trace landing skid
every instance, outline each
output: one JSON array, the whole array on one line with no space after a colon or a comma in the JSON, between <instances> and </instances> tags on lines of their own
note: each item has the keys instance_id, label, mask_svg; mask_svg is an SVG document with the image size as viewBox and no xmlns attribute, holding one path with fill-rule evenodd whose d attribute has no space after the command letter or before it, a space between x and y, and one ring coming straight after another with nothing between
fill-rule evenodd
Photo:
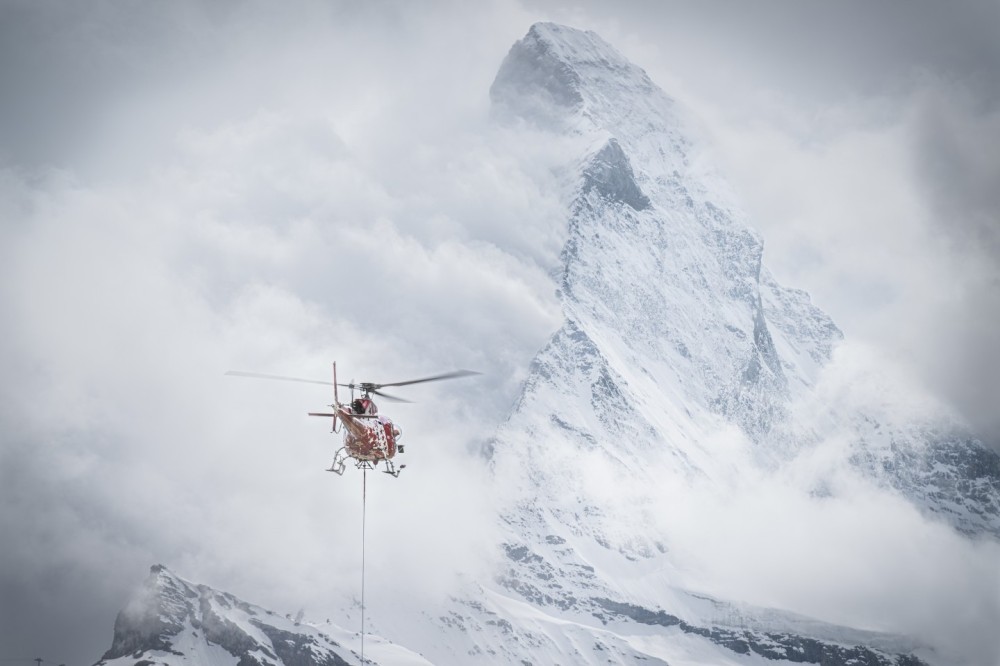
<instances>
[{"instance_id":1,"label":"landing skid","mask_svg":"<svg viewBox=\"0 0 1000 666\"><path fill-rule=\"evenodd\" d=\"M346 447L341 447L336 453L330 468L325 471L333 472L339 475L343 475L346 467L345 465L345 461L347 457L346 451Z\"/></svg>"},{"instance_id":2,"label":"landing skid","mask_svg":"<svg viewBox=\"0 0 1000 666\"><path fill-rule=\"evenodd\" d=\"M346 447L342 447L336 453L330 468L329 467L326 471L335 473L342 476L346 468L346 460L348 456ZM403 464L398 467L390 460L384 460L386 469L381 471L394 477L398 477L401 472L407 465ZM376 470L379 461L355 460L355 465L357 469L370 470Z\"/></svg>"},{"instance_id":3,"label":"landing skid","mask_svg":"<svg viewBox=\"0 0 1000 666\"><path fill-rule=\"evenodd\" d=\"M401 465L397 469L394 463L389 460L385 460L386 468L383 472L384 473L391 475L395 478L398 477L401 472L406 466L405 464Z\"/></svg>"},{"instance_id":4,"label":"landing skid","mask_svg":"<svg viewBox=\"0 0 1000 666\"><path fill-rule=\"evenodd\" d=\"M398 477L400 473L406 466L405 464L401 465L397 468L391 460L384 460L386 469L381 471L394 477ZM376 470L380 461L356 460L356 468L367 470Z\"/></svg>"}]
</instances>

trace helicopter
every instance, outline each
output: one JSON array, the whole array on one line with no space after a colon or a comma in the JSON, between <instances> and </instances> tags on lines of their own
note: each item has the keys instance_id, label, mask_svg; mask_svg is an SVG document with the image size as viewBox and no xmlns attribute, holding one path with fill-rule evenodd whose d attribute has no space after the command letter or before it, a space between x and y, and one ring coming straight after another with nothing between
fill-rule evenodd
<instances>
[{"instance_id":1,"label":"helicopter","mask_svg":"<svg viewBox=\"0 0 1000 666\"><path fill-rule=\"evenodd\" d=\"M231 370L225 375L329 385L334 386L334 401L330 406L333 412L308 412L309 416L332 418L332 433L343 432L343 445L336 453L328 471L343 475L348 458L354 460L357 469L375 470L380 462L384 462L384 473L398 477L405 464L398 466L392 461L396 454L404 452L404 446L398 442L402 436L402 430L388 418L379 414L372 395L394 402L407 403L411 401L384 393L380 389L457 378L480 374L474 371L462 370L407 381L386 383L361 382L337 383L337 364L333 362L333 382ZM349 403L340 403L337 386L350 388L351 398ZM356 388L360 393L360 397L355 398Z\"/></svg>"}]
</instances>

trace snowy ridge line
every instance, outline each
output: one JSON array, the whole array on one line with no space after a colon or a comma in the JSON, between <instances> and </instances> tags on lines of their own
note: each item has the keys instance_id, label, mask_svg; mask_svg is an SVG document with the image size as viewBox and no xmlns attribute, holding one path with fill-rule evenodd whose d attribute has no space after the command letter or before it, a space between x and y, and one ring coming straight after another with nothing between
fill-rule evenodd
<instances>
[{"instance_id":1,"label":"snowy ridge line","mask_svg":"<svg viewBox=\"0 0 1000 666\"><path fill-rule=\"evenodd\" d=\"M807 292L780 286L762 263L763 242L736 205L727 184L688 157L696 149L673 101L650 82L648 76L595 34L552 24L537 24L510 50L490 91L500 115L581 137L585 147L576 165L577 183L567 202L569 234L565 247L559 293L568 327L585 332L594 345L589 355L615 368L607 389L646 407L642 416L653 431L689 430L695 440L674 448L692 453L701 438L683 422L705 422L704 409L739 427L755 443L759 460L774 467L828 436L848 437L854 450L847 458L861 474L906 497L927 514L943 519L965 534L1000 536L1000 458L945 413L921 415L917 422L902 414L881 414L870 405L821 404L823 423L788 412L809 398L843 335L829 316L812 304ZM554 345L565 345L573 336L558 333L533 364L524 394L543 392L536 378L550 376L544 365L553 363ZM507 422L517 421L522 398ZM582 436L600 441L591 427ZM643 385L643 397L630 388ZM559 414L558 423L575 423Z\"/></svg>"},{"instance_id":2,"label":"snowy ridge line","mask_svg":"<svg viewBox=\"0 0 1000 666\"><path fill-rule=\"evenodd\" d=\"M499 548L505 559L492 588L558 616L603 618L615 632L657 627L650 644L618 638L616 657L642 655L673 663L758 663L761 658L792 662L917 664L936 659L934 651L914 640L834 626L774 610L714 602L708 605L739 610L741 627L704 617L706 598L681 591L693 587L673 556L671 535L657 515L686 500L685 490L724 496L750 470L760 475L782 469L827 440L850 444L839 451L853 481L878 485L968 534L1000 534L1000 459L928 418L917 424L900 411L872 417L872 406L826 399L827 370L844 335L804 291L780 286L763 264L763 238L751 228L729 187L697 158L698 149L673 101L598 35L551 24L537 24L508 52L490 92L498 119L580 139L581 152L565 171L576 176L576 186L564 188L567 234L557 286L565 321L533 360L522 393L492 442L491 463L497 485L505 491ZM525 659L564 643L563 638L535 630L534 620L522 627ZM819 474L789 490L836 501L838 487ZM573 660L603 664L602 650L574 646ZM484 653L517 664L509 642ZM518 623L506 616L517 636Z\"/></svg>"},{"instance_id":3,"label":"snowy ridge line","mask_svg":"<svg viewBox=\"0 0 1000 666\"><path fill-rule=\"evenodd\" d=\"M519 600L495 590L489 590L489 597L527 605L553 622L565 622L595 630L594 619L615 636L627 636L633 624L662 628L669 636L674 630L704 639L739 655L760 655L767 658L801 663L893 665L918 666L926 663L913 654L928 649L912 640L899 636L832 625L778 610L721 602L710 597L675 589L668 595L686 601L677 615L623 600L621 594L604 588L601 568L580 563L580 553L565 547L567 542L560 537L549 535L544 539L550 547L548 557L563 557L554 562L525 545L505 544L508 559L516 565L497 581L501 588L516 596ZM562 589L576 580L573 570L584 570L591 583L578 582L563 596L554 595L545 582L558 581L556 588ZM616 597L597 596L601 591Z\"/></svg>"},{"instance_id":4,"label":"snowy ridge line","mask_svg":"<svg viewBox=\"0 0 1000 666\"><path fill-rule=\"evenodd\" d=\"M605 610L609 614L598 618L607 625L611 617L626 618L641 624L665 627L676 627L686 633L698 635L739 654L757 654L772 660L783 660L795 663L861 663L882 666L925 666L925 662L910 654L890 654L853 641L835 642L781 632L752 629L737 629L715 626L708 627L693 625L663 611L654 611L635 605L596 597L593 602ZM876 639L874 634L865 641Z\"/></svg>"},{"instance_id":5,"label":"snowy ridge line","mask_svg":"<svg viewBox=\"0 0 1000 666\"><path fill-rule=\"evenodd\" d=\"M355 666L361 664L359 656L345 643L357 641L353 634L333 625L324 628L277 615L273 612L245 602L228 593L217 591L207 586L191 583L175 575L162 565L154 565L147 580L116 618L112 645L96 666L131 666L135 664L173 666L188 664L215 666ZM340 640L334 640L330 634L337 634Z\"/></svg>"}]
</instances>

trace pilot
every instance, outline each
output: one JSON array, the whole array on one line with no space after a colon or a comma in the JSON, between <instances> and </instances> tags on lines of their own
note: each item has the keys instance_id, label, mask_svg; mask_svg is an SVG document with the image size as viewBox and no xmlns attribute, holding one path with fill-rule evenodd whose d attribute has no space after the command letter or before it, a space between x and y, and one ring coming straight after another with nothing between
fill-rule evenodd
<instances>
[{"instance_id":1,"label":"pilot","mask_svg":"<svg viewBox=\"0 0 1000 666\"><path fill-rule=\"evenodd\" d=\"M377 409L373 401L367 398L357 398L352 403L352 409L355 414L362 415L373 415L377 413Z\"/></svg>"}]
</instances>

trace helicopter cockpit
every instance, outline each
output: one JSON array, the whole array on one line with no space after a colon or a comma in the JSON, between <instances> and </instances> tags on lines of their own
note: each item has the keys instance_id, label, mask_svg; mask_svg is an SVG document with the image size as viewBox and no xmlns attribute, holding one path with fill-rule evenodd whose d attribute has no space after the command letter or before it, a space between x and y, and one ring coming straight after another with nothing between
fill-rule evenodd
<instances>
[{"instance_id":1,"label":"helicopter cockpit","mask_svg":"<svg viewBox=\"0 0 1000 666\"><path fill-rule=\"evenodd\" d=\"M353 413L359 415L367 415L372 416L376 415L378 411L377 407L373 401L365 396L352 401L351 405Z\"/></svg>"}]
</instances>

